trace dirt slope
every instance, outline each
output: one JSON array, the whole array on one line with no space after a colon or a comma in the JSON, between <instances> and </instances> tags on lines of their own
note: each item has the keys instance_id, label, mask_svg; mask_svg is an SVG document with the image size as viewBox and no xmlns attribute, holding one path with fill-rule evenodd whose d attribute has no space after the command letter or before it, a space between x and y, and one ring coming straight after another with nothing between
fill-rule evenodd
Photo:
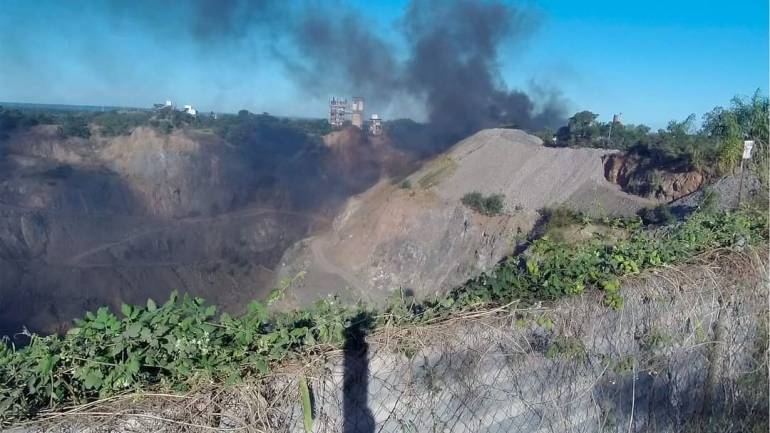
<instances>
[{"instance_id":1,"label":"dirt slope","mask_svg":"<svg viewBox=\"0 0 770 433\"><path fill-rule=\"evenodd\" d=\"M284 255L279 277L291 276L305 271L305 279L288 293L287 304L306 304L314 300L311 294L341 293L346 298L380 300L397 288L412 289L417 295L426 296L447 289L492 266L512 251L516 244L533 227L539 216L537 210L543 207L562 205L594 214L631 214L654 202L624 192L604 178L602 156L614 151L591 149L560 149L544 147L538 138L517 130L493 129L482 131L462 141L406 179L413 185L408 190L384 181L350 200L329 231L297 244ZM460 203L461 196L471 191L505 194L506 212L500 216L486 217L469 210Z\"/></svg>"}]
</instances>

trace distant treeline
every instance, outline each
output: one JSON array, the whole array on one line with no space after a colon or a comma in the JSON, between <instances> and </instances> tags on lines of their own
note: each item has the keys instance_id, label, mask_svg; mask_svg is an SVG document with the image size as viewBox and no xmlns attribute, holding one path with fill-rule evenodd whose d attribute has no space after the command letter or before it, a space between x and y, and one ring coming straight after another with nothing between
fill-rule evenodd
<instances>
[{"instance_id":1,"label":"distant treeline","mask_svg":"<svg viewBox=\"0 0 770 433\"><path fill-rule=\"evenodd\" d=\"M740 162L743 139L755 139L754 163L765 164L768 147L768 98L758 90L752 97L734 97L727 108L717 107L703 116L701 126L696 125L696 115L691 115L682 121L671 121L666 128L654 131L648 126L597 121L598 114L588 111L582 111L569 118L568 123L557 130L545 130L537 133L548 146L609 148L623 150L637 157L643 164L675 170L698 170L707 174L723 174L733 171ZM288 150L311 137L326 134L332 130L326 119L279 118L266 113L256 114L243 110L235 114L199 113L196 117L170 107L157 110L117 110L102 112L97 111L45 110L38 108L0 108L0 140L13 131L41 124L58 125L58 132L63 138L72 137L88 138L96 131L103 136L129 135L137 126L149 126L161 133L171 133L174 129L185 128L208 130L234 144L274 141L272 148ZM388 133L395 145L403 150L423 156L435 153L434 140L425 125L406 120L397 120L387 123Z\"/></svg>"},{"instance_id":2,"label":"distant treeline","mask_svg":"<svg viewBox=\"0 0 770 433\"><path fill-rule=\"evenodd\" d=\"M653 132L649 126L596 121L598 114L588 111L582 111L569 118L568 123L556 131L550 130L542 131L538 133L547 146L608 148L623 150L638 157L645 163L677 170L687 170L696 169L708 174L723 174L733 171L740 162L744 139L756 140L752 159L755 163L764 164L766 160L768 137L768 98L757 90L752 97L734 97L727 108L719 106L704 115L700 126L696 126L696 115L691 115L683 121L671 121L666 128Z\"/></svg>"},{"instance_id":3,"label":"distant treeline","mask_svg":"<svg viewBox=\"0 0 770 433\"><path fill-rule=\"evenodd\" d=\"M272 130L281 129L285 132L302 133L310 135L322 135L328 133L331 129L326 119L295 119L274 117L266 113L254 114L242 109L238 114L224 114L204 113L193 116L182 111L169 108L158 110L116 110L101 112L96 111L54 110L48 111L37 108L8 108L0 106L0 140L13 131L40 125L58 125L58 131L62 138L74 137L89 138L95 129L102 136L110 136L129 135L135 127L144 126L151 127L161 133L170 133L175 129L183 128L208 129L229 140L250 140L257 131L264 128ZM292 135L279 134L283 140Z\"/></svg>"}]
</instances>

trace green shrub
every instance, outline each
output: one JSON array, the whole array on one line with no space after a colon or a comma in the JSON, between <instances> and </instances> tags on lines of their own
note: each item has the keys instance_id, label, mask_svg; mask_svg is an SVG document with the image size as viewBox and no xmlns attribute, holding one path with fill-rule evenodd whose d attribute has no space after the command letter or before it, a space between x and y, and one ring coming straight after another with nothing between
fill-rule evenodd
<instances>
[{"instance_id":1,"label":"green shrub","mask_svg":"<svg viewBox=\"0 0 770 433\"><path fill-rule=\"evenodd\" d=\"M67 116L57 130L60 137L65 138L72 137L89 138L91 134L87 121L82 116Z\"/></svg>"},{"instance_id":2,"label":"green shrub","mask_svg":"<svg viewBox=\"0 0 770 433\"><path fill-rule=\"evenodd\" d=\"M644 224L653 225L665 225L670 224L676 220L668 204L661 204L653 208L646 208L639 211L639 214Z\"/></svg>"},{"instance_id":3,"label":"green shrub","mask_svg":"<svg viewBox=\"0 0 770 433\"><path fill-rule=\"evenodd\" d=\"M411 189L412 185L410 181L407 179L403 181L399 185L401 189Z\"/></svg>"},{"instance_id":4,"label":"green shrub","mask_svg":"<svg viewBox=\"0 0 770 433\"><path fill-rule=\"evenodd\" d=\"M538 212L545 218L548 229L563 228L578 223L582 223L585 219L584 215L563 206L561 206L554 209L550 208L543 208Z\"/></svg>"},{"instance_id":5,"label":"green shrub","mask_svg":"<svg viewBox=\"0 0 770 433\"><path fill-rule=\"evenodd\" d=\"M493 216L502 214L504 209L504 195L500 194L495 194L485 197L479 192L476 191L465 194L460 201L466 206L481 214L489 216Z\"/></svg>"},{"instance_id":6,"label":"green shrub","mask_svg":"<svg viewBox=\"0 0 770 433\"><path fill-rule=\"evenodd\" d=\"M702 211L711 212L716 211L720 200L719 193L711 187L707 187L702 190L702 195L700 198L698 206Z\"/></svg>"},{"instance_id":7,"label":"green shrub","mask_svg":"<svg viewBox=\"0 0 770 433\"><path fill-rule=\"evenodd\" d=\"M127 135L131 133L133 129L139 126L149 124L151 113L146 111L124 112L113 111L98 114L93 117L93 122L100 127L101 133L106 136L112 136Z\"/></svg>"}]
</instances>

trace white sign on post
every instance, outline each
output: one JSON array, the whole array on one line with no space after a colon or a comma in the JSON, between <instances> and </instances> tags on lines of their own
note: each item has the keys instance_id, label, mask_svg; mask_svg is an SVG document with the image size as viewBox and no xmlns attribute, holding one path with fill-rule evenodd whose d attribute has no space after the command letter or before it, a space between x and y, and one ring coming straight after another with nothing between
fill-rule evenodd
<instances>
[{"instance_id":1,"label":"white sign on post","mask_svg":"<svg viewBox=\"0 0 770 433\"><path fill-rule=\"evenodd\" d=\"M745 159L750 159L751 157L751 153L754 145L754 141L752 140L744 140L743 154L742 158Z\"/></svg>"}]
</instances>

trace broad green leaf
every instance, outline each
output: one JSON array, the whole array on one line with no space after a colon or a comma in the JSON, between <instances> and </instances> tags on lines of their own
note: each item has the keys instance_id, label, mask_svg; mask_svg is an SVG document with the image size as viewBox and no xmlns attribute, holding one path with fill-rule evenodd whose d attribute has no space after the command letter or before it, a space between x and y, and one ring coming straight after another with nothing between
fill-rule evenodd
<instances>
[{"instance_id":1,"label":"broad green leaf","mask_svg":"<svg viewBox=\"0 0 770 433\"><path fill-rule=\"evenodd\" d=\"M126 366L126 371L131 374L134 375L139 373L141 366L138 358L136 357L132 357L129 361Z\"/></svg>"},{"instance_id":2,"label":"broad green leaf","mask_svg":"<svg viewBox=\"0 0 770 433\"><path fill-rule=\"evenodd\" d=\"M301 337L306 335L308 331L308 328L304 327L300 327L302 328L297 328L292 330L289 334L293 337Z\"/></svg>"},{"instance_id":3,"label":"broad green leaf","mask_svg":"<svg viewBox=\"0 0 770 433\"><path fill-rule=\"evenodd\" d=\"M213 317L216 311L216 306L212 305L208 307L207 307L204 313L206 317Z\"/></svg>"},{"instance_id":4,"label":"broad green leaf","mask_svg":"<svg viewBox=\"0 0 770 433\"><path fill-rule=\"evenodd\" d=\"M269 371L268 364L266 360L261 358L256 360L255 365L258 371L262 374L267 374Z\"/></svg>"},{"instance_id":5,"label":"broad green leaf","mask_svg":"<svg viewBox=\"0 0 770 433\"><path fill-rule=\"evenodd\" d=\"M125 336L129 338L137 338L139 335L143 327L141 323L133 323L127 327L125 332Z\"/></svg>"},{"instance_id":6,"label":"broad green leaf","mask_svg":"<svg viewBox=\"0 0 770 433\"><path fill-rule=\"evenodd\" d=\"M47 355L40 360L38 364L37 371L42 375L46 375L50 374L56 361L59 358L51 355Z\"/></svg>"},{"instance_id":7,"label":"broad green leaf","mask_svg":"<svg viewBox=\"0 0 770 433\"><path fill-rule=\"evenodd\" d=\"M132 310L132 306L129 305L125 303L124 302L121 306L121 311L124 316L129 317L131 316Z\"/></svg>"},{"instance_id":8,"label":"broad green leaf","mask_svg":"<svg viewBox=\"0 0 770 433\"><path fill-rule=\"evenodd\" d=\"M85 378L84 382L84 386L88 389L96 389L101 387L102 383L103 376L100 370L89 370Z\"/></svg>"},{"instance_id":9,"label":"broad green leaf","mask_svg":"<svg viewBox=\"0 0 770 433\"><path fill-rule=\"evenodd\" d=\"M251 301L248 305L248 309L249 313L254 314L257 319L261 321L266 320L268 315L268 311L266 307L261 303L257 301Z\"/></svg>"}]
</instances>

